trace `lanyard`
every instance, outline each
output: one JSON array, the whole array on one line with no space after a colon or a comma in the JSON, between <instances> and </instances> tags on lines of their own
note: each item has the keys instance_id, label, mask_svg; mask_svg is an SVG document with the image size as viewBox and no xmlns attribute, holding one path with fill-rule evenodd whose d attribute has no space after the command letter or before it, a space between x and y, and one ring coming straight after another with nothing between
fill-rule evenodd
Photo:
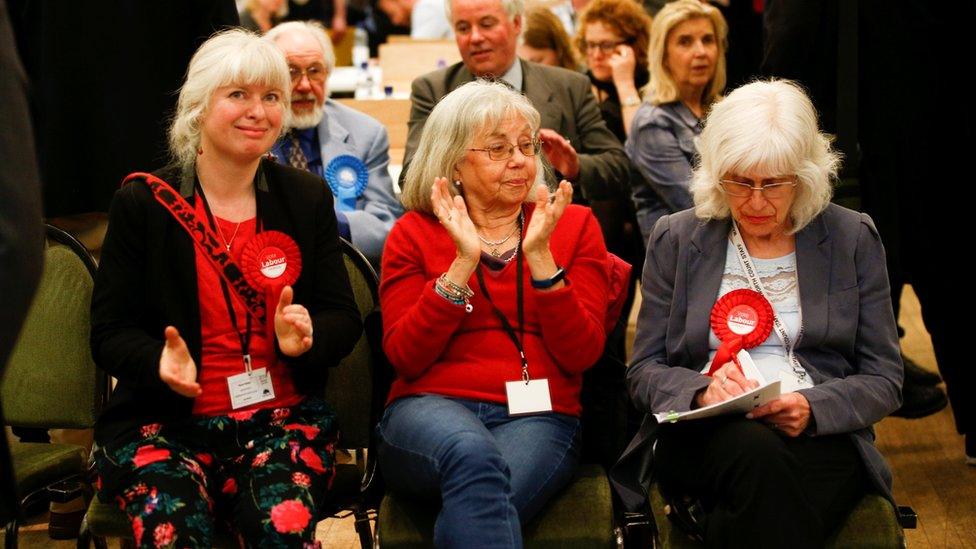
<instances>
[{"instance_id":1,"label":"lanyard","mask_svg":"<svg viewBox=\"0 0 976 549\"><path fill-rule=\"evenodd\" d=\"M250 344L252 335L252 322L251 315L245 314L245 321L246 329L242 331L238 329L237 316L233 306L228 286L224 279L219 278L223 297L232 324L240 342L242 357L246 373L250 373L252 369L251 366ZM202 187L197 183L196 189L202 201L211 229L216 232L220 230L216 227L216 221L212 213Z\"/></svg>"},{"instance_id":2,"label":"lanyard","mask_svg":"<svg viewBox=\"0 0 976 549\"><path fill-rule=\"evenodd\" d=\"M523 259L520 250L516 249L516 287L517 313L519 328L519 335L516 334L514 329L504 314L493 301L489 293L482 270L483 266L479 263L476 274L480 288L485 298L492 307L494 313L501 323L503 328L519 353L521 361L521 376L523 381L529 382L528 365L521 339L524 339L523 280ZM522 242L519 238L519 247Z\"/></svg>"},{"instance_id":3,"label":"lanyard","mask_svg":"<svg viewBox=\"0 0 976 549\"><path fill-rule=\"evenodd\" d=\"M779 317L773 308L773 328L779 337L784 348L787 353L787 357L794 374L800 382L806 378L807 373L796 357L794 350L796 344L802 337L803 333L802 312L802 307L800 313L801 320L796 343L790 337ZM736 224L733 220L730 235L730 239L737 251L737 256L753 290L761 293L768 302L769 297L762 285L750 256L738 231Z\"/></svg>"}]
</instances>

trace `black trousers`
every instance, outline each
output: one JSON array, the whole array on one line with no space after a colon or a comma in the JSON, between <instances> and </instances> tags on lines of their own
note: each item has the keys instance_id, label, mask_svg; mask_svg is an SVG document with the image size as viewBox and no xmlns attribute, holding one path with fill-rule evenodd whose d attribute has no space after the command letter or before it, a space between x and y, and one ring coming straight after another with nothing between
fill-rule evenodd
<instances>
[{"instance_id":1,"label":"black trousers","mask_svg":"<svg viewBox=\"0 0 976 549\"><path fill-rule=\"evenodd\" d=\"M705 541L709 547L788 547L792 549L823 547L826 539L842 522L866 491L866 475L862 461L848 435L787 437L760 422L739 417L725 417L662 426L655 451L655 469L659 485L665 494L697 496L706 512Z\"/></svg>"}]
</instances>

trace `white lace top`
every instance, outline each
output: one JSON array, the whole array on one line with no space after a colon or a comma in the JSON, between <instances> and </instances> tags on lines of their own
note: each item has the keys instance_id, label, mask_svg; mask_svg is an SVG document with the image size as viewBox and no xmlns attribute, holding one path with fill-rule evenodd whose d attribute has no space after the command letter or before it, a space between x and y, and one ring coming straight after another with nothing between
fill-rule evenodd
<instances>
[{"instance_id":1,"label":"white lace top","mask_svg":"<svg viewBox=\"0 0 976 549\"><path fill-rule=\"evenodd\" d=\"M752 259L763 287L775 312L792 340L796 340L801 323L800 301L795 252L787 255L771 259ZM762 344L748 351L767 383L780 379L782 373L792 374L793 370L789 363L785 349L774 329ZM716 300L730 291L750 287L747 275L742 267L733 244L729 241L727 245L726 261L720 288ZM710 359L714 356L721 342L710 329L709 337ZM812 387L811 377L807 376L801 386ZM709 364L702 371L707 372Z\"/></svg>"}]
</instances>

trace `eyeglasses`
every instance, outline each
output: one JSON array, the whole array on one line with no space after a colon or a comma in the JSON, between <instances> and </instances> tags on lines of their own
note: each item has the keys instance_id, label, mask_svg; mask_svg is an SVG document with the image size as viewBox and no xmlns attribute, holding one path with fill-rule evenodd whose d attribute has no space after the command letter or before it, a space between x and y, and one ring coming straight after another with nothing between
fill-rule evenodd
<instances>
[{"instance_id":1,"label":"eyeglasses","mask_svg":"<svg viewBox=\"0 0 976 549\"><path fill-rule=\"evenodd\" d=\"M773 181L756 186L751 184L727 179L721 179L720 183L723 190L727 195L738 198L742 198L751 197L754 191L759 191L764 198L768 199L776 199L785 197L797 183L795 180L785 181Z\"/></svg>"},{"instance_id":2,"label":"eyeglasses","mask_svg":"<svg viewBox=\"0 0 976 549\"><path fill-rule=\"evenodd\" d=\"M314 64L304 69L293 66L288 67L291 80L294 85L300 82L303 76L307 76L310 82L322 83L326 80L328 73L324 65L319 64Z\"/></svg>"},{"instance_id":3,"label":"eyeglasses","mask_svg":"<svg viewBox=\"0 0 976 549\"><path fill-rule=\"evenodd\" d=\"M525 156L536 156L541 150L542 143L541 140L522 141L516 146L509 143L500 143L481 148L469 148L468 151L478 151L487 152L490 159L494 161L506 160L512 157L516 148Z\"/></svg>"},{"instance_id":4,"label":"eyeglasses","mask_svg":"<svg viewBox=\"0 0 976 549\"><path fill-rule=\"evenodd\" d=\"M583 45L587 53L594 53L597 49L605 55L609 55L613 53L617 47L628 42L625 39L620 41L609 41L595 42L585 41Z\"/></svg>"}]
</instances>

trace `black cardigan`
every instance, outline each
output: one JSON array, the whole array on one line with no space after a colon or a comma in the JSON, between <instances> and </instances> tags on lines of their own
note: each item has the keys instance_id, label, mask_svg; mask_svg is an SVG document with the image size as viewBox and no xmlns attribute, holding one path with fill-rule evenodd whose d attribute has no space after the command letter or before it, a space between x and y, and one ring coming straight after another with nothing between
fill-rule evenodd
<instances>
[{"instance_id":1,"label":"black cardigan","mask_svg":"<svg viewBox=\"0 0 976 549\"><path fill-rule=\"evenodd\" d=\"M175 393L159 377L159 360L163 347L165 326L177 326L200 372L201 366L201 331L194 244L184 228L156 200L141 179L128 183L116 192L109 214L109 223L93 292L91 347L96 364L119 381L95 428L95 440L102 445L143 424L175 421L190 416L194 400ZM311 314L315 336L312 348L297 359L278 354L290 368L297 388L305 395L323 396L328 367L334 366L352 350L361 333L361 323L341 254L332 196L319 179L309 173L263 160L255 177L257 212L265 230L280 230L295 239L302 255L302 272L294 287L296 303L306 306ZM170 167L156 173L193 204L194 175L182 176L178 168ZM268 321L272 321L274 304L270 304Z\"/></svg>"}]
</instances>

